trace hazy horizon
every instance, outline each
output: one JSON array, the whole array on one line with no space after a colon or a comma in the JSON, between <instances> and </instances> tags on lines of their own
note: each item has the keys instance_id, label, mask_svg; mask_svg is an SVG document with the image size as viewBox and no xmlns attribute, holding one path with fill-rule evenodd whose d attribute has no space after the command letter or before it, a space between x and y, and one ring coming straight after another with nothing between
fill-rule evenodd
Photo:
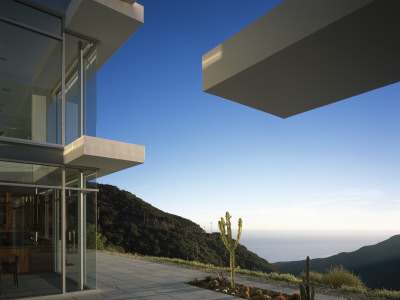
<instances>
[{"instance_id":1,"label":"hazy horizon","mask_svg":"<svg viewBox=\"0 0 400 300\"><path fill-rule=\"evenodd\" d=\"M344 252L353 252L365 246L374 245L400 233L392 231L379 231L375 232L361 231L333 231L329 232L315 231L254 231L243 234L239 242L246 246L250 251L254 252L271 263L283 261L290 261L303 260L309 255L311 259L318 258L324 258Z\"/></svg>"}]
</instances>

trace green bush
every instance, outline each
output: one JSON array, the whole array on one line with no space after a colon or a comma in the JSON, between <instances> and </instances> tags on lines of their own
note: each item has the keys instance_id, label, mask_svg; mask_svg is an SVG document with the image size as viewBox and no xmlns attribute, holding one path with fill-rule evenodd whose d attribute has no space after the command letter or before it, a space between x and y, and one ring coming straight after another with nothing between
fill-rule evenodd
<instances>
[{"instance_id":1,"label":"green bush","mask_svg":"<svg viewBox=\"0 0 400 300\"><path fill-rule=\"evenodd\" d=\"M125 253L125 250L120 246L113 245L111 242L110 244L108 244L105 248L105 250L112 252L121 253Z\"/></svg>"},{"instance_id":2,"label":"green bush","mask_svg":"<svg viewBox=\"0 0 400 300\"><path fill-rule=\"evenodd\" d=\"M87 224L86 235L87 248L90 249L96 249L96 245L97 246L97 250L104 250L106 241L107 241L107 238L100 233L101 232L96 231L95 226L92 224Z\"/></svg>"},{"instance_id":3,"label":"green bush","mask_svg":"<svg viewBox=\"0 0 400 300\"><path fill-rule=\"evenodd\" d=\"M364 287L359 287L344 285L342 285L340 289L340 290L352 292L363 294L364 294L368 293L368 289Z\"/></svg>"},{"instance_id":4,"label":"green bush","mask_svg":"<svg viewBox=\"0 0 400 300\"><path fill-rule=\"evenodd\" d=\"M400 291L397 291L382 289L378 290L374 290L372 293L372 295L378 297L382 297L392 299L396 299L396 300L400 299Z\"/></svg>"},{"instance_id":5,"label":"green bush","mask_svg":"<svg viewBox=\"0 0 400 300\"><path fill-rule=\"evenodd\" d=\"M316 283L314 282L322 283L324 275L320 273L316 272L310 271L310 279L311 283ZM303 271L300 275L300 280L301 278L304 282L305 281L306 275Z\"/></svg>"},{"instance_id":6,"label":"green bush","mask_svg":"<svg viewBox=\"0 0 400 300\"><path fill-rule=\"evenodd\" d=\"M334 267L329 270L323 277L323 283L329 284L330 285L335 288L339 288L345 285L345 286L350 287L358 287L362 288L365 287L363 283L359 277L350 272L343 268L343 266L338 266L340 267Z\"/></svg>"}]
</instances>

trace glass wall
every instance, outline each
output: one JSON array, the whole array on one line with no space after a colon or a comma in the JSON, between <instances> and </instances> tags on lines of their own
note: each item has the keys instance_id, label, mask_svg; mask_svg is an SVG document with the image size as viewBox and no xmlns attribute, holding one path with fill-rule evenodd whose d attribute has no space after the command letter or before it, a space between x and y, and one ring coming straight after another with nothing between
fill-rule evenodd
<instances>
[{"instance_id":1,"label":"glass wall","mask_svg":"<svg viewBox=\"0 0 400 300\"><path fill-rule=\"evenodd\" d=\"M76 189L96 188L95 178L96 174L94 171L66 168L66 208L67 212L66 225L66 277L73 280L66 283L73 286L77 283L79 288L91 287L96 288L96 238L97 232L96 195L96 191L80 190ZM67 289L72 287L67 286Z\"/></svg>"},{"instance_id":2,"label":"glass wall","mask_svg":"<svg viewBox=\"0 0 400 300\"><path fill-rule=\"evenodd\" d=\"M96 136L97 97L96 92L97 87L96 82L96 49L94 43L66 33L66 89L65 93L66 99L66 144L69 144L84 134Z\"/></svg>"},{"instance_id":3,"label":"glass wall","mask_svg":"<svg viewBox=\"0 0 400 300\"><path fill-rule=\"evenodd\" d=\"M62 167L0 161L0 263L12 263L18 258L18 287L14 284L12 276L3 276L0 287L2 292L0 297L13 298L21 295L26 296L54 294L62 293L62 279L63 265L61 253L62 249L62 225L65 221L65 266L67 291L71 291L96 287L96 242L97 228L95 171L66 168L65 175L65 182L69 184L65 188L66 219L62 219Z\"/></svg>"},{"instance_id":4,"label":"glass wall","mask_svg":"<svg viewBox=\"0 0 400 300\"><path fill-rule=\"evenodd\" d=\"M61 139L57 137L61 123L61 107L55 91L61 80L61 56L62 42L0 21L0 35L5 42L2 43L0 54L0 136L29 140L44 143L60 143Z\"/></svg>"},{"instance_id":5,"label":"glass wall","mask_svg":"<svg viewBox=\"0 0 400 300\"><path fill-rule=\"evenodd\" d=\"M41 143L62 144L63 140L62 135L65 134L65 144L69 144L82 135L96 136L97 95L96 72L96 60L97 56L95 43L68 33L63 41L62 34L62 19L55 16L11 0L1 0L0 5L0 34L2 38L2 44L0 50L0 137L28 140ZM62 47L65 43L65 74L62 74ZM65 80L65 111L63 111L63 97L62 84ZM65 112L65 122L63 131L62 116Z\"/></svg>"},{"instance_id":6,"label":"glass wall","mask_svg":"<svg viewBox=\"0 0 400 300\"><path fill-rule=\"evenodd\" d=\"M27 296L35 296L62 292L64 274L67 278L67 292L96 286L96 235L97 231L96 198L96 171L45 165L2 161L0 156L0 271L3 264L18 263L19 285L13 285L12 276L4 276L0 282L0 299ZM17 139L25 143L56 144L63 146L72 142L82 135L96 135L96 114L97 107L96 88L96 47L94 42L64 32L62 17L32 7L29 1L0 0L0 140ZM64 204L66 216L61 212ZM65 250L65 260L61 256Z\"/></svg>"},{"instance_id":7,"label":"glass wall","mask_svg":"<svg viewBox=\"0 0 400 300\"><path fill-rule=\"evenodd\" d=\"M59 17L46 13L23 4L16 1L10 0L0 0L0 17L4 17L15 21L51 33L55 35L61 36L62 29L61 25L61 21Z\"/></svg>"},{"instance_id":8,"label":"glass wall","mask_svg":"<svg viewBox=\"0 0 400 300\"><path fill-rule=\"evenodd\" d=\"M18 287L14 282L12 276L6 276L6 272L2 273L1 287L2 293L0 297L11 298L25 294L38 295L54 294L61 293L62 284L60 275L56 275L56 264L61 260L61 249L56 227L60 222L60 214L55 212L57 205L60 201L61 192L57 189L6 186L0 185L0 220L1 224L0 233L0 256L2 263L6 262L10 263L18 261Z\"/></svg>"}]
</instances>

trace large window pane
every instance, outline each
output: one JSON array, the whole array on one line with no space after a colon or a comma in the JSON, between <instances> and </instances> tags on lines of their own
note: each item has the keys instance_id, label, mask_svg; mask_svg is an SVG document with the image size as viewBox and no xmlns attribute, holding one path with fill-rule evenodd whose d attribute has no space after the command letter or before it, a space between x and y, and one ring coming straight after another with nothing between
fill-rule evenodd
<instances>
[{"instance_id":1,"label":"large window pane","mask_svg":"<svg viewBox=\"0 0 400 300\"><path fill-rule=\"evenodd\" d=\"M10 19L17 22L22 23L27 25L52 34L59 36L61 36L61 18L54 16L39 10L23 4L13 0L0 0L0 16Z\"/></svg>"},{"instance_id":2,"label":"large window pane","mask_svg":"<svg viewBox=\"0 0 400 300\"><path fill-rule=\"evenodd\" d=\"M80 271L79 265L80 263L80 255L78 246L79 238L78 208L79 202L79 198L80 192L68 190L66 193L66 210L67 214L66 219L66 270L66 276L70 279L67 283L67 289L72 289L77 287L77 282L79 281Z\"/></svg>"},{"instance_id":3,"label":"large window pane","mask_svg":"<svg viewBox=\"0 0 400 300\"><path fill-rule=\"evenodd\" d=\"M0 186L0 203L1 211L4 216L2 220L0 244L0 256L3 262L13 262L18 260L18 288L14 285L13 276L1 276L1 298L7 299L24 296L35 296L61 293L62 279L59 270L61 261L60 240L56 230L60 223L59 214L55 211L60 201L61 190L24 187Z\"/></svg>"},{"instance_id":4,"label":"large window pane","mask_svg":"<svg viewBox=\"0 0 400 300\"><path fill-rule=\"evenodd\" d=\"M0 50L0 136L29 140L44 143L60 143L61 113L61 102L56 92L61 82L61 42L44 36L0 21L0 35L3 41Z\"/></svg>"},{"instance_id":5,"label":"large window pane","mask_svg":"<svg viewBox=\"0 0 400 300\"><path fill-rule=\"evenodd\" d=\"M91 136L97 136L97 76L96 78L97 70L96 62L97 60L97 53L95 49L89 53L85 59L85 80L86 84L85 91L85 134Z\"/></svg>"},{"instance_id":6,"label":"large window pane","mask_svg":"<svg viewBox=\"0 0 400 300\"><path fill-rule=\"evenodd\" d=\"M39 185L50 186L61 186L61 168L53 166L39 165L20 163L8 162L4 161L0 161L0 182L15 183L22 183Z\"/></svg>"},{"instance_id":7,"label":"large window pane","mask_svg":"<svg viewBox=\"0 0 400 300\"><path fill-rule=\"evenodd\" d=\"M96 50L94 44L86 40L67 34L66 37L66 54L65 58L66 64L66 131L66 144L69 144L78 138L82 135L96 135L97 94L96 75Z\"/></svg>"},{"instance_id":8,"label":"large window pane","mask_svg":"<svg viewBox=\"0 0 400 300\"><path fill-rule=\"evenodd\" d=\"M85 199L86 217L86 226L85 230L86 232L85 259L84 278L84 282L87 286L92 288L96 288L96 260L97 238L97 192L88 192L84 194Z\"/></svg>"}]
</instances>

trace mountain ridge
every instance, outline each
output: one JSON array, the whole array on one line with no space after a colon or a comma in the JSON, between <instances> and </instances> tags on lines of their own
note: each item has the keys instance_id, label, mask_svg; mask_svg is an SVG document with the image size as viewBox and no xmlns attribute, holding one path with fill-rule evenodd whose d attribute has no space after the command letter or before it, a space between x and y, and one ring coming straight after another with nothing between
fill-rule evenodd
<instances>
[{"instance_id":1,"label":"mountain ridge","mask_svg":"<svg viewBox=\"0 0 400 300\"><path fill-rule=\"evenodd\" d=\"M342 252L338 254L324 258L311 259L311 270L318 272L323 273L333 266L337 266L341 265L355 274L361 277L368 287L373 288L400 289L400 235L394 235L388 239L373 245L364 246L355 251L349 252ZM272 264L283 271L294 275L298 275L305 270L305 260L299 260L301 261L279 262Z\"/></svg>"},{"instance_id":2,"label":"mountain ridge","mask_svg":"<svg viewBox=\"0 0 400 300\"><path fill-rule=\"evenodd\" d=\"M207 233L197 224L183 217L164 212L148 203L131 193L107 184L98 184L99 191L97 199L99 211L98 231L107 238L108 243L121 247L128 252L154 256L160 256L190 260L194 260L219 266L229 266L229 254L222 242L219 233ZM236 263L242 268L266 272L279 271L271 263L250 251L244 246L239 244L236 250Z\"/></svg>"}]
</instances>

